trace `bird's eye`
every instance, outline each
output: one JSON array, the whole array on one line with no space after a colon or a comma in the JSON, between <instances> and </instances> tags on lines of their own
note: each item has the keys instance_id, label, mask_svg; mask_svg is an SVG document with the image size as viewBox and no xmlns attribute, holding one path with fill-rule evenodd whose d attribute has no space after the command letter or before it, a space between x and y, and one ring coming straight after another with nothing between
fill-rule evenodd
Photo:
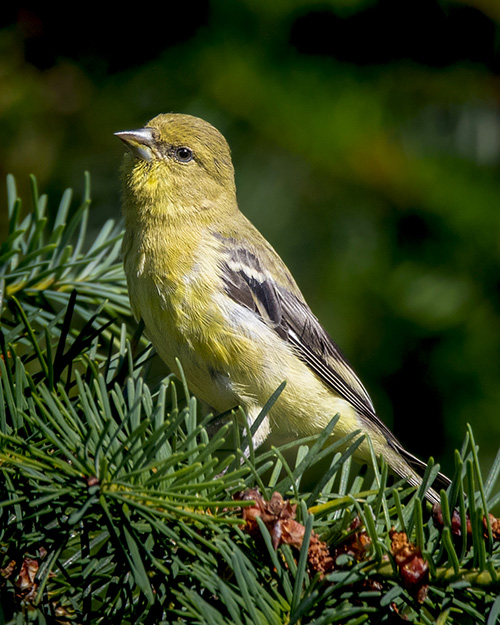
<instances>
[{"instance_id":1,"label":"bird's eye","mask_svg":"<svg viewBox=\"0 0 500 625\"><path fill-rule=\"evenodd\" d=\"M175 150L174 155L175 157L179 162L186 163L192 160L194 156L192 150L186 147L180 147Z\"/></svg>"}]
</instances>

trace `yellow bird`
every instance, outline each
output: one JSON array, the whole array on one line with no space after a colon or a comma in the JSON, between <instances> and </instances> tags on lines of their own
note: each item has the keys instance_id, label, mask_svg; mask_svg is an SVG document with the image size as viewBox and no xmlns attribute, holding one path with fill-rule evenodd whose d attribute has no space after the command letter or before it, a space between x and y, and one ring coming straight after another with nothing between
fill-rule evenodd
<instances>
[{"instance_id":1,"label":"yellow bird","mask_svg":"<svg viewBox=\"0 0 500 625\"><path fill-rule=\"evenodd\" d=\"M178 357L191 390L219 413L241 405L252 423L274 391L285 380L287 385L255 433L254 444L259 445L272 433L287 440L320 433L337 413L341 415L332 435L338 439L356 430L369 435L376 454L383 456L393 471L417 486L425 464L405 450L376 414L369 395L339 349L311 311L288 268L268 242L238 208L231 155L227 141L210 123L189 115L159 114L142 129L115 133L127 146L122 172L125 227L123 253L132 310L136 318L144 321L146 334L165 363L174 371ZM365 439L356 452L359 460L370 461L370 449ZM426 495L433 503L439 498L431 488ZM441 484L450 482L441 475Z\"/></svg>"}]
</instances>

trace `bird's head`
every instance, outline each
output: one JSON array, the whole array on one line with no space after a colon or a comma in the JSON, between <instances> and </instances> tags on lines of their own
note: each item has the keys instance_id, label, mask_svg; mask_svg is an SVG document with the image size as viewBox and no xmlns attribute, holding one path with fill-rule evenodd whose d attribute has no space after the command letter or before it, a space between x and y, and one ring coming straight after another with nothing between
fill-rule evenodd
<instances>
[{"instance_id":1,"label":"bird's head","mask_svg":"<svg viewBox=\"0 0 500 625\"><path fill-rule=\"evenodd\" d=\"M160 114L141 129L114 133L125 143L128 149L124 159L123 176L125 200L124 209L129 205L139 209L168 214L208 210L216 203L233 203L235 196L234 173L229 146L220 132L207 122L193 116L180 114Z\"/></svg>"}]
</instances>

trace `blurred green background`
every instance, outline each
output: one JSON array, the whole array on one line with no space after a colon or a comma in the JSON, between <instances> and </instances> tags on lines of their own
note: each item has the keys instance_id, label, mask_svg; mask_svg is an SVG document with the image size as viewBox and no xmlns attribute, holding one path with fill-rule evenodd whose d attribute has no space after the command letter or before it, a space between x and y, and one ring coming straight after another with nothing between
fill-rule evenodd
<instances>
[{"instance_id":1,"label":"blurred green background","mask_svg":"<svg viewBox=\"0 0 500 625\"><path fill-rule=\"evenodd\" d=\"M224 133L233 150L240 205L288 263L311 306L358 371L383 419L410 450L423 457L434 456L448 473L453 469L453 450L461 444L470 421L487 471L500 444L500 4L499 0L333 0L322 2L307 0L208 0L115 10L65 9L23 4L2 9L0 20L0 196L5 199L5 174L13 172L24 198L29 198L28 174L34 173L54 210L64 188L71 186L81 196L84 169L91 171L94 223L97 228L108 217L119 218L119 169L123 148L112 132L139 127L160 112L185 112L206 118ZM0 231L5 232L6 203L2 200Z\"/></svg>"}]
</instances>

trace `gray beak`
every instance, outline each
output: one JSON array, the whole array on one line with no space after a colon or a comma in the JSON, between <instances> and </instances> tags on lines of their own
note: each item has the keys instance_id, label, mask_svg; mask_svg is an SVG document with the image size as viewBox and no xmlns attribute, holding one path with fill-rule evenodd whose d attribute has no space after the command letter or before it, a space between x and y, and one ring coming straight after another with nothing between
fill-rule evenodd
<instances>
[{"instance_id":1,"label":"gray beak","mask_svg":"<svg viewBox=\"0 0 500 625\"><path fill-rule=\"evenodd\" d=\"M129 131L122 131L114 133L117 137L121 139L132 154L137 158L147 161L151 161L156 154L154 136L154 129L148 127Z\"/></svg>"}]
</instances>

